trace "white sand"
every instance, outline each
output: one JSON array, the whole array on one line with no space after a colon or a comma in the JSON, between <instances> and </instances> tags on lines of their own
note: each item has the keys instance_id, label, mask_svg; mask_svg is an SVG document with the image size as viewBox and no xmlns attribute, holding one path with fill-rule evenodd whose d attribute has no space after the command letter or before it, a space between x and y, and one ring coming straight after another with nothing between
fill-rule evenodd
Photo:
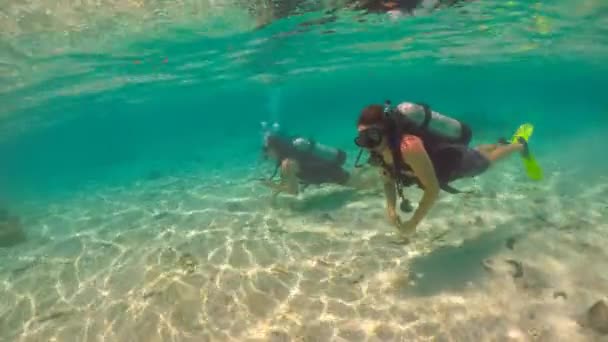
<instances>
[{"instance_id":1,"label":"white sand","mask_svg":"<svg viewBox=\"0 0 608 342\"><path fill-rule=\"evenodd\" d=\"M513 161L477 179L453 184L459 188L479 190L477 195L444 195L408 245L395 244L397 238L384 217L384 201L379 191L356 192L334 187L310 189L298 199L282 197L283 201L272 207L267 190L250 182L211 179L202 175L179 178L162 178L129 187L91 191L54 205L33 204L23 218L31 239L27 244L0 251L0 341L443 341L593 341L597 336L575 323L579 315L608 292L608 259L604 236L608 227L607 188L601 179L586 192L562 186L562 175L548 173L545 182L534 184L522 177L518 162ZM521 263L524 275L515 278L509 260ZM415 204L421 192L410 191ZM554 298L559 291L567 296ZM493 269L483 268L483 261Z\"/></svg>"}]
</instances>

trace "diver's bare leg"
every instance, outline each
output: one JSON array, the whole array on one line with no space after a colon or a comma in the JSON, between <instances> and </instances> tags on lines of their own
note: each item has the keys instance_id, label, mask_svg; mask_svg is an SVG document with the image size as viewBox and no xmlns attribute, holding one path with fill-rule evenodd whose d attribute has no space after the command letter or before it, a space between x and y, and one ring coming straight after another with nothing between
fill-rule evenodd
<instances>
[{"instance_id":1,"label":"diver's bare leg","mask_svg":"<svg viewBox=\"0 0 608 342\"><path fill-rule=\"evenodd\" d=\"M488 153L486 154L492 153L495 149L499 147L501 145L495 144L483 144L485 145L480 145L474 148L477 150L483 153Z\"/></svg>"},{"instance_id":2,"label":"diver's bare leg","mask_svg":"<svg viewBox=\"0 0 608 342\"><path fill-rule=\"evenodd\" d=\"M514 144L502 145L497 145L493 150L481 149L478 146L477 150L489 160L494 163L507 157L516 152L520 152L524 150L524 145L520 143L512 143ZM487 145L481 145L484 146L489 146Z\"/></svg>"}]
</instances>

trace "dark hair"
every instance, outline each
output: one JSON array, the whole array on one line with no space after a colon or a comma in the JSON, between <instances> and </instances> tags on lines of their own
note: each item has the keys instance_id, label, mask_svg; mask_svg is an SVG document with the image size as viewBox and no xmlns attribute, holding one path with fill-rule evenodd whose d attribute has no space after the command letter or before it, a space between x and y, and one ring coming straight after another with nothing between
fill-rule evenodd
<instances>
[{"instance_id":1,"label":"dark hair","mask_svg":"<svg viewBox=\"0 0 608 342\"><path fill-rule=\"evenodd\" d=\"M357 125L367 125L365 126L374 125L380 125L384 126L386 122L384 111L384 107L376 104L372 104L367 106L362 110L358 120Z\"/></svg>"},{"instance_id":2,"label":"dark hair","mask_svg":"<svg viewBox=\"0 0 608 342\"><path fill-rule=\"evenodd\" d=\"M265 152L269 149L273 149L278 156L278 160L280 161L286 158L293 157L299 154L299 152L292 144L290 139L279 135L271 134L267 138L264 148Z\"/></svg>"}]
</instances>

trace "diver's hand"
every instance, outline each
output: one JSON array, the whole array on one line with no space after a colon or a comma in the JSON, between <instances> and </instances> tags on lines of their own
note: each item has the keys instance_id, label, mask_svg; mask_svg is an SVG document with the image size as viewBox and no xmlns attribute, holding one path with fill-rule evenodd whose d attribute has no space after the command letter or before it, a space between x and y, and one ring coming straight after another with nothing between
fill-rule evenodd
<instances>
[{"instance_id":1,"label":"diver's hand","mask_svg":"<svg viewBox=\"0 0 608 342\"><path fill-rule=\"evenodd\" d=\"M395 208L387 208L387 212L390 223L398 229L401 234L405 236L410 235L415 232L418 223L411 219L403 223L397 213Z\"/></svg>"},{"instance_id":2,"label":"diver's hand","mask_svg":"<svg viewBox=\"0 0 608 342\"><path fill-rule=\"evenodd\" d=\"M412 234L416 231L417 223L411 220L408 220L408 221L401 223L399 227L398 227L402 235L408 236Z\"/></svg>"},{"instance_id":3,"label":"diver's hand","mask_svg":"<svg viewBox=\"0 0 608 342\"><path fill-rule=\"evenodd\" d=\"M400 228L401 224L401 222L400 218L396 212L395 208L393 208L389 207L387 210L387 215L390 223L398 228Z\"/></svg>"},{"instance_id":4,"label":"diver's hand","mask_svg":"<svg viewBox=\"0 0 608 342\"><path fill-rule=\"evenodd\" d=\"M388 214L390 222L396 227L399 232L398 235L398 240L394 243L401 244L408 244L410 241L409 237L415 230L415 226L411 220L405 221L407 222L402 222L395 209L388 209Z\"/></svg>"}]
</instances>

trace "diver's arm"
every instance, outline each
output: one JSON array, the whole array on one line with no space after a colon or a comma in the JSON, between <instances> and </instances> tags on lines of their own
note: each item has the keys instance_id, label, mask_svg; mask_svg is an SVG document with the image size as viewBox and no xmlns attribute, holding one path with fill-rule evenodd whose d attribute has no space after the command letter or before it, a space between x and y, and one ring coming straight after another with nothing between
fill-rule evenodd
<instances>
[{"instance_id":1,"label":"diver's arm","mask_svg":"<svg viewBox=\"0 0 608 342\"><path fill-rule=\"evenodd\" d=\"M402 149L402 153L404 160L411 168L415 175L420 181L424 189L424 193L415 212L408 223L413 227L417 226L426 215L437 199L440 189L438 180L435 173L434 167L427 153L421 140L416 137L408 137L407 145L407 149Z\"/></svg>"},{"instance_id":2,"label":"diver's arm","mask_svg":"<svg viewBox=\"0 0 608 342\"><path fill-rule=\"evenodd\" d=\"M280 192L285 192L292 195L297 195L299 191L298 179L296 175L299 167L296 161L286 159L281 162L280 169L280 179L278 182L274 182L268 179L262 179L261 183L273 190L272 194L275 198Z\"/></svg>"},{"instance_id":3,"label":"diver's arm","mask_svg":"<svg viewBox=\"0 0 608 342\"><path fill-rule=\"evenodd\" d=\"M398 223L398 218L395 207L396 205L396 187L394 179L388 175L386 173L383 169L380 175L382 175L384 191L386 199L387 214L392 224Z\"/></svg>"},{"instance_id":4,"label":"diver's arm","mask_svg":"<svg viewBox=\"0 0 608 342\"><path fill-rule=\"evenodd\" d=\"M278 189L276 189L277 193L283 191L289 194L293 195L297 195L299 192L299 187L298 183L297 174L299 167L298 163L294 160L288 159L284 159L281 164L281 180Z\"/></svg>"}]
</instances>

